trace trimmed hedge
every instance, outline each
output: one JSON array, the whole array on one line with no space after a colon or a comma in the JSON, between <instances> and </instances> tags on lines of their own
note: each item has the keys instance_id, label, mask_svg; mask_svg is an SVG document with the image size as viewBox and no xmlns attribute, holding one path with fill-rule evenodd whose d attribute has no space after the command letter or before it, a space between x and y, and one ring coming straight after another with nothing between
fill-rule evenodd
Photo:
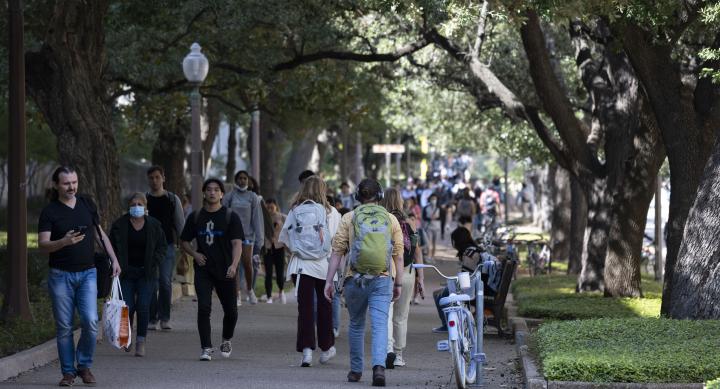
<instances>
[{"instance_id":1,"label":"trimmed hedge","mask_svg":"<svg viewBox=\"0 0 720 389\"><path fill-rule=\"evenodd\" d=\"M514 299L517 305L519 315L525 317L548 319L569 320L576 319L638 317L659 317L661 301L661 284L645 277L642 284L645 298L604 298L601 293L575 293L576 276L551 275L516 279L512 285Z\"/></svg>"},{"instance_id":2,"label":"trimmed hedge","mask_svg":"<svg viewBox=\"0 0 720 389\"><path fill-rule=\"evenodd\" d=\"M544 375L549 380L599 382L615 382L694 383L704 382L720 376L720 320L697 321L645 318L599 319L544 323L530 339L540 360Z\"/></svg>"},{"instance_id":3,"label":"trimmed hedge","mask_svg":"<svg viewBox=\"0 0 720 389\"><path fill-rule=\"evenodd\" d=\"M720 378L717 378L717 379L710 381L708 381L705 385L706 389L720 389Z\"/></svg>"}]
</instances>

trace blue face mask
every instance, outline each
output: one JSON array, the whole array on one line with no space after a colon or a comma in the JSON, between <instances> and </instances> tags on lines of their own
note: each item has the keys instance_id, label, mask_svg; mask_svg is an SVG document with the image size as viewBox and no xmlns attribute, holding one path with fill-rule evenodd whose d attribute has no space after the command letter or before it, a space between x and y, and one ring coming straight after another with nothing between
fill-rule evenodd
<instances>
[{"instance_id":1,"label":"blue face mask","mask_svg":"<svg viewBox=\"0 0 720 389\"><path fill-rule=\"evenodd\" d=\"M131 206L129 210L129 212L130 216L138 218L144 216L145 214L145 207L143 206Z\"/></svg>"}]
</instances>

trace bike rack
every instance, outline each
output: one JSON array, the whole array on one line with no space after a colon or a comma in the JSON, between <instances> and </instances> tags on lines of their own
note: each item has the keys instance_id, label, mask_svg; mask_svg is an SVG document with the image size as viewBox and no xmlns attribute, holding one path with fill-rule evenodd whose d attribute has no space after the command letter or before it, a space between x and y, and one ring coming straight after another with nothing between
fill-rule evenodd
<instances>
[{"instance_id":1,"label":"bike rack","mask_svg":"<svg viewBox=\"0 0 720 389\"><path fill-rule=\"evenodd\" d=\"M474 383L467 385L471 388L479 388L484 386L484 369L483 367L486 361L486 356L483 350L484 305L484 284L480 276L475 280L476 320L476 337L475 348L473 351L473 363L475 363L476 371L476 378Z\"/></svg>"}]
</instances>

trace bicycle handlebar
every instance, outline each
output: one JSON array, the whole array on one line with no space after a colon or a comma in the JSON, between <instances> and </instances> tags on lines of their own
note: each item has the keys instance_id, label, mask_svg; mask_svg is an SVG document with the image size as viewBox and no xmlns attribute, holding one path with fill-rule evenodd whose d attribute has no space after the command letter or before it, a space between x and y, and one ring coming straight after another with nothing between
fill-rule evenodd
<instances>
[{"instance_id":1,"label":"bicycle handlebar","mask_svg":"<svg viewBox=\"0 0 720 389\"><path fill-rule=\"evenodd\" d=\"M447 276L440 271L437 267L433 265L419 264L412 264L412 267L416 269L420 269L431 268L435 270L438 274L446 279L451 280L458 280L458 276ZM479 264L470 276L470 279L475 279L477 276L478 272L482 268L482 264Z\"/></svg>"}]
</instances>

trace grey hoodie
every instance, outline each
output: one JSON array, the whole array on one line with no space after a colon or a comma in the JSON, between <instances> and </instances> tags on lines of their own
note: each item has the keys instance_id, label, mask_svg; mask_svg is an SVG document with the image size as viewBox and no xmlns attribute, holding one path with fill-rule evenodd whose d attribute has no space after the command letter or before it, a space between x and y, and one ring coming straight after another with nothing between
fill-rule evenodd
<instances>
[{"instance_id":1,"label":"grey hoodie","mask_svg":"<svg viewBox=\"0 0 720 389\"><path fill-rule=\"evenodd\" d=\"M222 204L231 209L240 217L244 233L245 239L253 241L253 245L258 248L262 247L264 242L264 228L262 211L260 203L260 198L253 192L249 190L241 190L236 184L233 190L227 195L223 197Z\"/></svg>"}]
</instances>

